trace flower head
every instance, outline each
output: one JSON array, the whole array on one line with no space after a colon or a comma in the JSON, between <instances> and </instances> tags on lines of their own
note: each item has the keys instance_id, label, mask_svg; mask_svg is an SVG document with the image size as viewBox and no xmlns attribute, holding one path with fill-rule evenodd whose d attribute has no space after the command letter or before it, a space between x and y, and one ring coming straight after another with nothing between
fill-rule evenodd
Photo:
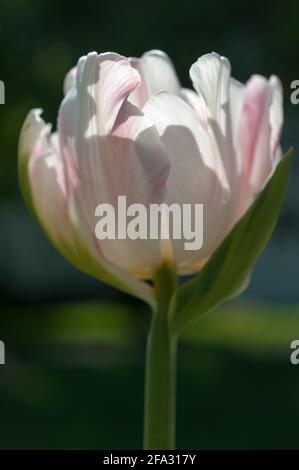
<instances>
[{"instance_id":1,"label":"flower head","mask_svg":"<svg viewBox=\"0 0 299 470\"><path fill-rule=\"evenodd\" d=\"M42 121L40 109L31 110L21 130L19 153L21 181L26 198L53 243L68 260L87 273L152 303L153 295L150 287L141 279L151 279L166 255L161 240L137 239L114 239L98 240L95 235L95 208L101 203L115 204L119 195L125 195L129 204L140 203L146 206L153 203L204 204L203 247L197 251L185 251L183 239L171 239L167 252L172 258L178 274L192 273L200 270L226 236L251 205L272 174L281 157L279 143L283 117L281 83L275 75L268 79L254 74L245 85L231 78L229 61L215 53L200 57L189 71L194 90L182 88L169 58L161 51L150 51L138 59L124 57L114 53L98 54L94 52L80 58L78 65L67 74L64 84L65 95L58 113L57 131L51 133L51 126Z\"/></svg>"}]
</instances>

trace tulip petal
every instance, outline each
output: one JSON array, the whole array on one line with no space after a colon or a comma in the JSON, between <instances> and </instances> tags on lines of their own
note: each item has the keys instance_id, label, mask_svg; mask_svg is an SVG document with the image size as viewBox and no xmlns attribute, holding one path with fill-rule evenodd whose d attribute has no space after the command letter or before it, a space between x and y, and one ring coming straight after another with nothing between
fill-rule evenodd
<instances>
[{"instance_id":1,"label":"tulip petal","mask_svg":"<svg viewBox=\"0 0 299 470\"><path fill-rule=\"evenodd\" d=\"M63 101L59 111L58 126L60 138L60 144L68 175L67 181L74 185L79 178L84 177L83 186L90 184L90 175L96 178L101 172L101 167L98 157L99 153L98 142L98 136L109 134L114 126L117 115L124 101L131 90L138 86L140 81L137 71L132 68L128 60L116 54L110 53L98 55L95 53L91 53L79 60L77 68L77 83ZM83 164L85 170L78 174Z\"/></svg>"},{"instance_id":2,"label":"tulip petal","mask_svg":"<svg viewBox=\"0 0 299 470\"><path fill-rule=\"evenodd\" d=\"M137 71L132 68L128 60L114 54L104 54L100 56L91 54L78 62L77 87L69 93L61 107L59 121L61 146L69 176L67 180L73 182L70 186L75 186L80 182L82 207L78 212L84 210L90 224L88 229L94 231L95 225L95 209L101 203L109 203L116 207L118 196L126 196L128 205L137 202L147 205L151 202L163 201L170 163L168 156L153 123L137 108L126 100L131 89L139 85L139 76ZM145 241L115 240L101 240L101 249L107 259L139 277L148 277L148 266L155 265L161 261L161 255L157 241L146 245ZM145 266L146 273L140 273L140 265ZM107 126L107 113L111 123ZM111 111L105 110L109 105Z\"/></svg>"},{"instance_id":3,"label":"tulip petal","mask_svg":"<svg viewBox=\"0 0 299 470\"><path fill-rule=\"evenodd\" d=\"M97 205L101 203L111 203L117 212L118 196L126 196L128 206L135 203L143 204L146 208L151 203L158 203L164 200L170 164L168 155L152 122L129 102L122 107L112 134L108 136L96 137L97 141L94 147L100 149L99 153L95 151L90 153L84 160L80 161L80 173L83 184L84 200L88 201L87 210L92 216ZM161 261L161 255L158 241L142 240L131 240L127 238L123 240L106 239L101 241L101 247L107 259L138 277L150 277L148 267L158 266ZM96 173L91 172L89 167L91 161L91 167L98 168ZM144 272L141 272L140 266L144 267Z\"/></svg>"},{"instance_id":4,"label":"tulip petal","mask_svg":"<svg viewBox=\"0 0 299 470\"><path fill-rule=\"evenodd\" d=\"M28 163L36 141L39 137L42 130L45 124L40 117L42 110L40 109L34 109L28 114L24 123L22 129L19 140L18 152L19 156L18 161L18 167L19 179L22 192L24 198L27 204L34 213L30 184L28 178Z\"/></svg>"},{"instance_id":5,"label":"tulip petal","mask_svg":"<svg viewBox=\"0 0 299 470\"><path fill-rule=\"evenodd\" d=\"M76 181L79 162L78 155L82 155L84 159L91 150L86 144L88 141L87 137L109 134L112 129L119 111L128 94L141 83L138 72L131 67L128 59L113 53L99 54L94 52L82 57L79 61L76 70L76 86L71 86L60 107L58 119L58 127L60 139L60 144L68 176L67 180Z\"/></svg>"},{"instance_id":6,"label":"tulip petal","mask_svg":"<svg viewBox=\"0 0 299 470\"><path fill-rule=\"evenodd\" d=\"M281 131L283 123L283 92L282 85L278 77L274 76L270 76L269 84L272 90L272 102L270 108L270 114L271 136L271 153L273 160L276 153L281 135ZM280 153L282 157L282 152L280 152Z\"/></svg>"},{"instance_id":7,"label":"tulip petal","mask_svg":"<svg viewBox=\"0 0 299 470\"><path fill-rule=\"evenodd\" d=\"M235 169L235 179L239 179L242 169L242 156L239 147L239 127L244 97L244 92L245 88L243 84L236 80L231 77L229 87L229 116L231 129L231 133L233 144L233 154L236 160L235 161L236 164Z\"/></svg>"},{"instance_id":8,"label":"tulip petal","mask_svg":"<svg viewBox=\"0 0 299 470\"><path fill-rule=\"evenodd\" d=\"M182 88L180 94L180 95L193 109L196 113L202 125L206 130L208 127L207 108L204 100L203 97L194 91L190 89L184 88Z\"/></svg>"},{"instance_id":9,"label":"tulip petal","mask_svg":"<svg viewBox=\"0 0 299 470\"><path fill-rule=\"evenodd\" d=\"M81 58L78 65L77 91L79 102L79 115L80 123L87 135L102 135L109 134L113 127L119 111L123 103L131 92L135 89L140 86L141 82L139 74L130 64L129 59L114 53L106 53L98 55L91 52L88 56Z\"/></svg>"},{"instance_id":10,"label":"tulip petal","mask_svg":"<svg viewBox=\"0 0 299 470\"><path fill-rule=\"evenodd\" d=\"M161 92L152 97L143 109L144 114L156 125L162 141L167 149L171 160L171 171L170 178L176 178L176 181L169 181L169 191L173 191L173 199L185 200L184 191L186 194L194 183L194 191L198 192L198 184L201 182L208 190L210 181L206 179L207 175L203 175L203 168L209 168L214 170L224 186L227 185L223 166L212 134L206 131L198 120L195 111L180 98L164 92ZM193 202L197 200L192 192L189 196Z\"/></svg>"},{"instance_id":11,"label":"tulip petal","mask_svg":"<svg viewBox=\"0 0 299 470\"><path fill-rule=\"evenodd\" d=\"M225 128L226 111L225 107L228 101L229 95L230 63L225 57L222 57L215 53L211 53L200 57L195 64L193 64L190 70L190 76L196 91L205 99L207 106L209 118L217 121L220 125L222 132Z\"/></svg>"},{"instance_id":12,"label":"tulip petal","mask_svg":"<svg viewBox=\"0 0 299 470\"><path fill-rule=\"evenodd\" d=\"M74 211L74 198L82 203L80 187L73 187L71 197L66 198L65 169L62 160L58 152L58 140L55 134L50 136L50 126L45 124L40 116L41 110L33 110L28 116L23 126L20 137L19 156L23 186L30 188L29 196L34 212L45 231L55 246L70 262L83 271L96 278L144 300L153 306L154 300L152 289L146 284L135 279L128 273L118 268L105 259L95 239L93 226L89 226L83 211L78 211L79 203ZM73 215L80 213L77 218Z\"/></svg>"},{"instance_id":13,"label":"tulip petal","mask_svg":"<svg viewBox=\"0 0 299 470\"><path fill-rule=\"evenodd\" d=\"M159 93L150 99L143 109L144 113L154 122L161 136L162 141L169 153L171 163L170 174L168 179L166 201L169 205L173 203L202 203L204 207L204 244L200 252L185 252L183 240L173 241L175 257L178 262L197 263L211 254L220 238L227 229L227 217L224 208L229 198L229 190L222 163L215 141L211 132L207 132L201 124L192 108L178 97L164 93Z\"/></svg>"},{"instance_id":14,"label":"tulip petal","mask_svg":"<svg viewBox=\"0 0 299 470\"><path fill-rule=\"evenodd\" d=\"M270 134L269 109L271 101L270 89L267 80L260 76L254 76L249 81L246 87L242 114L239 131L240 146L244 163L244 178L258 191L266 177L271 171L270 148Z\"/></svg>"},{"instance_id":15,"label":"tulip petal","mask_svg":"<svg viewBox=\"0 0 299 470\"><path fill-rule=\"evenodd\" d=\"M82 186L93 212L97 204L103 201L108 202L119 195L128 195L132 192L139 201L156 198L161 199L159 192L163 192L163 188L169 167L169 160L154 125L144 116L142 112L125 100L132 89L139 85L139 75L130 65L128 60L114 54L91 55L81 60L78 67L78 80L77 91L67 99L61 111L60 124L60 131L64 142L73 141L75 145L69 149L69 156L75 151L75 156L78 174L82 182ZM72 129L63 128L65 122L71 124ZM77 125L69 114L77 115Z\"/></svg>"},{"instance_id":16,"label":"tulip petal","mask_svg":"<svg viewBox=\"0 0 299 470\"><path fill-rule=\"evenodd\" d=\"M230 62L225 58L215 53L211 53L200 57L190 70L190 75L195 89L205 100L207 107L207 113L210 125L219 149L231 191L233 200L238 190L238 181L240 173L240 167L238 155L238 145L236 145L236 124L234 116L236 103L238 107L239 99L235 99L231 102L232 95L236 95L239 90L234 81L230 78Z\"/></svg>"},{"instance_id":17,"label":"tulip petal","mask_svg":"<svg viewBox=\"0 0 299 470\"><path fill-rule=\"evenodd\" d=\"M153 50L144 54L140 59L132 58L131 61L132 66L138 70L142 81L141 86L130 95L130 102L141 108L151 96L160 91L165 91L178 96L180 92L180 84L173 65L169 57L164 52L157 50Z\"/></svg>"},{"instance_id":18,"label":"tulip petal","mask_svg":"<svg viewBox=\"0 0 299 470\"><path fill-rule=\"evenodd\" d=\"M79 269L83 269L88 274L119 289L145 301L153 308L155 307L155 302L153 290L148 284L137 279L129 272L119 267L119 263L114 263L107 259L101 245L95 236L94 230L95 220L86 210L86 209L80 188L78 188L70 194L69 205L69 214L73 230L73 234L76 244L79 256L77 266Z\"/></svg>"},{"instance_id":19,"label":"tulip petal","mask_svg":"<svg viewBox=\"0 0 299 470\"><path fill-rule=\"evenodd\" d=\"M282 153L278 146L281 130L283 118L282 99L282 90L280 82L276 77L272 77L269 81L260 75L255 75L247 82L244 93L244 99L239 128L239 132L238 136L243 165L241 181L241 189L239 213L243 214L247 209L268 180L280 160Z\"/></svg>"},{"instance_id":20,"label":"tulip petal","mask_svg":"<svg viewBox=\"0 0 299 470\"><path fill-rule=\"evenodd\" d=\"M65 95L69 92L76 83L77 69L77 67L73 67L67 74L64 80L63 88L64 94Z\"/></svg>"},{"instance_id":21,"label":"tulip petal","mask_svg":"<svg viewBox=\"0 0 299 470\"><path fill-rule=\"evenodd\" d=\"M51 126L45 123L41 117L41 110L33 110L28 115L23 126L20 137L19 156L20 165L23 159L22 182L30 188L30 201L35 213L48 235L56 245L61 241L66 242L71 239L71 230L68 221L64 167L57 150L57 135L54 134L50 135Z\"/></svg>"}]
</instances>

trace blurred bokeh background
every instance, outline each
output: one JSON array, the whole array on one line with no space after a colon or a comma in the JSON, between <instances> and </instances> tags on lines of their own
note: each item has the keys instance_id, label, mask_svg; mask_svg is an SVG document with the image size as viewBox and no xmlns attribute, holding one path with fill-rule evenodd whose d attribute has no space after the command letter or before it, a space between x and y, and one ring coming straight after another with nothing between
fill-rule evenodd
<instances>
[{"instance_id":1,"label":"blurred bokeh background","mask_svg":"<svg viewBox=\"0 0 299 470\"><path fill-rule=\"evenodd\" d=\"M0 448L92 448L105 449L142 447L142 434L144 349L149 313L144 305L78 272L58 255L22 202L17 179L17 144L20 128L29 109L42 106L45 119L55 124L58 107L62 98L63 77L82 54L91 51L116 51L125 55L138 56L147 50L159 47L171 56L183 86L190 86L188 75L189 67L200 55L214 50L230 58L234 77L244 82L253 73L281 76L285 92L285 125L283 137L283 149L294 146L295 152L288 196L276 230L267 248L257 264L248 290L239 300L219 309L185 333L180 346L178 377L178 448L191 448L298 448L299 368L289 364L290 342L299 338L299 167L297 151L299 147L299 106L290 104L290 83L299 77L299 1L237 0L216 1L138 0L108 2L97 0L71 2L54 0L0 0L0 78L6 85L6 103L0 107L0 338L6 345L6 367L0 366Z\"/></svg>"}]
</instances>

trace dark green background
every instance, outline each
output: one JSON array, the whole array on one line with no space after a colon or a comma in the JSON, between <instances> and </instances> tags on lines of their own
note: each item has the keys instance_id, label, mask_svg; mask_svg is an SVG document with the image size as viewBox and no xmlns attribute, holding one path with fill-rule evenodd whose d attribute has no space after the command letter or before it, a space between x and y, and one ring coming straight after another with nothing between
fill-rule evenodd
<instances>
[{"instance_id":1,"label":"dark green background","mask_svg":"<svg viewBox=\"0 0 299 470\"><path fill-rule=\"evenodd\" d=\"M74 2L23 0L0 0L0 78L6 85L6 104L0 106L0 338L6 343L7 365L0 368L0 448L141 448L142 438L143 375L144 345L149 313L142 304L76 271L57 254L23 204L19 190L16 171L18 134L27 112L34 107L43 107L45 119L54 123L62 95L62 84L65 73L76 63L79 56L92 50L100 52L112 50L125 55L138 56L148 49L160 48L171 56L183 86L190 86L188 75L189 67L200 55L214 50L230 58L234 77L244 82L254 73L281 76L285 92L285 124L282 147L296 146L288 196L278 225L269 245L257 265L248 292L239 301L219 310L185 334L180 346L178 380L178 448L298 448L299 394L299 368L289 364L290 342L299 337L299 197L298 180L299 106L290 105L290 82L299 78L299 3L295 1L150 1L109 2L97 1Z\"/></svg>"}]
</instances>

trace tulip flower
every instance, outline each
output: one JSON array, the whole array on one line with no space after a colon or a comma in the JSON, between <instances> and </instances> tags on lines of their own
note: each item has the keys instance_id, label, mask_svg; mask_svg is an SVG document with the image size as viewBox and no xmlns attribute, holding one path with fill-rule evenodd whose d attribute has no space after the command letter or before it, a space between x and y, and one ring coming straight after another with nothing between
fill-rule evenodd
<instances>
[{"instance_id":1,"label":"tulip flower","mask_svg":"<svg viewBox=\"0 0 299 470\"><path fill-rule=\"evenodd\" d=\"M239 292L244 287L256 259L273 229L286 188L288 157L283 157L279 142L283 120L282 87L278 78L273 76L269 79L254 74L244 85L232 78L229 61L215 53L204 55L191 66L190 73L193 89L182 88L170 59L161 51L151 51L139 58L127 58L114 53L98 54L94 52L80 58L78 65L67 74L64 84L65 96L58 111L57 130L51 133L51 126L43 121L40 109L32 110L27 117L21 132L19 149L20 179L25 199L55 246L72 263L86 273L140 298L149 303L154 311L147 355L145 446L149 448L172 448L174 444L174 390L176 337L181 329L218 304ZM109 203L115 207L119 195L125 196L129 204L197 204L203 204L203 247L199 250L187 251L181 239L161 240L117 238L99 240L95 235L95 210L99 203ZM177 277L184 274L196 274L191 280L178 286Z\"/></svg>"}]
</instances>

